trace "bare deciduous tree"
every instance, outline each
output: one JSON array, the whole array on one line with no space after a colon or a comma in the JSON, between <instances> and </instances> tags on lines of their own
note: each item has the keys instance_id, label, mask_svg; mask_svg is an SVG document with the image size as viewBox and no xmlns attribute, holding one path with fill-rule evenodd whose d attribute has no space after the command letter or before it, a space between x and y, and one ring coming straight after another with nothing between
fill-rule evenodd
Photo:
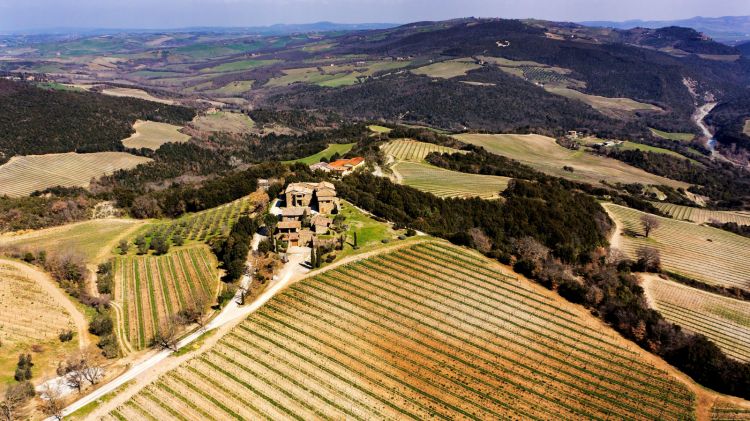
<instances>
[{"instance_id":1,"label":"bare deciduous tree","mask_svg":"<svg viewBox=\"0 0 750 421\"><path fill-rule=\"evenodd\" d=\"M641 216L640 221L642 225L644 232L645 237L649 237L650 233L654 230L658 229L661 224L657 217L649 214L645 214Z\"/></svg>"},{"instance_id":2,"label":"bare deciduous tree","mask_svg":"<svg viewBox=\"0 0 750 421\"><path fill-rule=\"evenodd\" d=\"M179 327L187 323L184 317L178 314L170 318L166 324L159 327L152 341L152 346L165 350L177 351L178 333Z\"/></svg>"},{"instance_id":3,"label":"bare deciduous tree","mask_svg":"<svg viewBox=\"0 0 750 421\"><path fill-rule=\"evenodd\" d=\"M23 382L18 384L10 386L6 391L4 400L0 404L0 419L7 421L17 420L23 417L19 414L29 399L34 396L34 389L30 382Z\"/></svg>"},{"instance_id":4,"label":"bare deciduous tree","mask_svg":"<svg viewBox=\"0 0 750 421\"><path fill-rule=\"evenodd\" d=\"M473 246L478 250L483 253L488 253L492 248L493 244L491 240L482 229L474 227L468 230L468 233L472 240Z\"/></svg>"},{"instance_id":5,"label":"bare deciduous tree","mask_svg":"<svg viewBox=\"0 0 750 421\"><path fill-rule=\"evenodd\" d=\"M40 408L45 415L52 417L58 420L62 420L62 412L64 408L64 404L59 384L47 382L41 387L40 395L42 402Z\"/></svg>"},{"instance_id":6,"label":"bare deciduous tree","mask_svg":"<svg viewBox=\"0 0 750 421\"><path fill-rule=\"evenodd\" d=\"M641 247L636 250L636 254L638 261L639 266L645 271L650 272L659 272L661 269L661 265L660 254L659 250L652 247Z\"/></svg>"},{"instance_id":7,"label":"bare deciduous tree","mask_svg":"<svg viewBox=\"0 0 750 421\"><path fill-rule=\"evenodd\" d=\"M538 262L546 259L550 252L549 248L545 246L538 241L531 237L525 237L513 241L513 245L516 253L520 259L527 260L534 262Z\"/></svg>"}]
</instances>

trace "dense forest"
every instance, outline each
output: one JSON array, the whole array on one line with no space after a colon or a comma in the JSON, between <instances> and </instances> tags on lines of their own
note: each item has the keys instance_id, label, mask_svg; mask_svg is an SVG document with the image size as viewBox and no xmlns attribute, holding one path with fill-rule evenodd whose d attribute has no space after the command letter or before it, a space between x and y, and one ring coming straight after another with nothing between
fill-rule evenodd
<instances>
[{"instance_id":1,"label":"dense forest","mask_svg":"<svg viewBox=\"0 0 750 421\"><path fill-rule=\"evenodd\" d=\"M383 119L393 121L405 121L460 131L467 129L498 132L538 133L558 136L567 130L595 129L604 136L625 136L631 134L642 136L645 132L645 126L633 134L634 128L625 129L625 123L605 117L583 103L548 93L543 89L506 74L498 69L487 67L470 73L472 80L479 78L483 81L491 81L497 86L480 86L470 85L457 80L438 80L406 73L384 77L353 86L334 89L307 87L273 97L268 102L300 108L335 110L346 116L363 119Z\"/></svg>"},{"instance_id":2,"label":"dense forest","mask_svg":"<svg viewBox=\"0 0 750 421\"><path fill-rule=\"evenodd\" d=\"M709 114L706 118L706 123L713 127L715 131L715 139L719 142L721 146L729 151L736 149L744 150L746 157L750 152L750 136L744 133L745 122L750 118L750 95L747 94L738 96L728 101L718 104Z\"/></svg>"},{"instance_id":3,"label":"dense forest","mask_svg":"<svg viewBox=\"0 0 750 421\"><path fill-rule=\"evenodd\" d=\"M42 89L30 84L0 79L0 164L15 155L78 152L120 151L125 149L121 142L133 132L132 124L138 119L182 124L194 118L195 112L187 108L162 104L133 98L116 97L87 92L62 91Z\"/></svg>"}]
</instances>

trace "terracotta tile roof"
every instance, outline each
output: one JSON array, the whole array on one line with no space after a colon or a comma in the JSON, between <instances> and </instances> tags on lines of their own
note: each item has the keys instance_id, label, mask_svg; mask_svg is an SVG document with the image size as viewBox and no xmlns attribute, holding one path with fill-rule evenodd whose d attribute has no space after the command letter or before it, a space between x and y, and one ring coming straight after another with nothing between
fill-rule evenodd
<instances>
[{"instance_id":1,"label":"terracotta tile roof","mask_svg":"<svg viewBox=\"0 0 750 421\"><path fill-rule=\"evenodd\" d=\"M283 208L281 211L282 216L286 216L290 217L297 216L303 216L305 213L310 208L304 207L289 207L287 208Z\"/></svg>"},{"instance_id":2,"label":"terracotta tile roof","mask_svg":"<svg viewBox=\"0 0 750 421\"><path fill-rule=\"evenodd\" d=\"M350 168L355 167L365 161L363 157L356 157L349 159L340 159L336 161L329 163L329 168L340 171L342 169L346 169Z\"/></svg>"},{"instance_id":3,"label":"terracotta tile roof","mask_svg":"<svg viewBox=\"0 0 750 421\"><path fill-rule=\"evenodd\" d=\"M299 221L282 221L277 224L278 229L300 229L301 227L301 222Z\"/></svg>"}]
</instances>

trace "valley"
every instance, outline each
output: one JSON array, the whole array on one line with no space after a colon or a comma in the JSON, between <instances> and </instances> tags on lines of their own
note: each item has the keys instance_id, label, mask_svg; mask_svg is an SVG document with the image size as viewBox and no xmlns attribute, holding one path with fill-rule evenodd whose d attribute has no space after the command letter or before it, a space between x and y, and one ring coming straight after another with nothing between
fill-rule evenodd
<instances>
[{"instance_id":1,"label":"valley","mask_svg":"<svg viewBox=\"0 0 750 421\"><path fill-rule=\"evenodd\" d=\"M0 35L0 392L0 416L10 419L132 420L255 419L628 419L700 420L745 419L750 410L750 185L748 136L750 68L746 47L722 44L688 27L614 29L535 19L458 18L402 24L343 25L326 23L258 28L207 28Z\"/></svg>"}]
</instances>

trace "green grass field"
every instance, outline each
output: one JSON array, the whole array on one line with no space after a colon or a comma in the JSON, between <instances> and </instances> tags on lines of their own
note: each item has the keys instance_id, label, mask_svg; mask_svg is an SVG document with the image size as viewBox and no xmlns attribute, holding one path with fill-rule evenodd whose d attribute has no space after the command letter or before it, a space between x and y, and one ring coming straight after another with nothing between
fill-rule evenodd
<instances>
[{"instance_id":1,"label":"green grass field","mask_svg":"<svg viewBox=\"0 0 750 421\"><path fill-rule=\"evenodd\" d=\"M283 162L288 164L293 163L302 163L307 165L311 165L320 162L322 158L330 159L336 152L340 155L343 155L347 153L354 147L355 143L349 143L347 144L331 144L325 149L313 155L295 160Z\"/></svg>"},{"instance_id":2,"label":"green grass field","mask_svg":"<svg viewBox=\"0 0 750 421\"><path fill-rule=\"evenodd\" d=\"M368 128L371 131L375 133L389 133L393 130L390 128L378 125L369 125Z\"/></svg>"},{"instance_id":3,"label":"green grass field","mask_svg":"<svg viewBox=\"0 0 750 421\"><path fill-rule=\"evenodd\" d=\"M475 60L468 58L460 58L458 59L450 60L434 63L411 70L412 73L418 75L423 75L434 78L439 78L448 79L461 76L465 76L469 71L480 68L482 66L475 63Z\"/></svg>"},{"instance_id":4,"label":"green grass field","mask_svg":"<svg viewBox=\"0 0 750 421\"><path fill-rule=\"evenodd\" d=\"M677 158L690 160L694 164L702 167L703 165L694 159L691 158L674 151L667 149L643 144L630 141L626 141L620 144L613 147L622 150L640 150L646 152L657 153L669 155Z\"/></svg>"},{"instance_id":5,"label":"green grass field","mask_svg":"<svg viewBox=\"0 0 750 421\"><path fill-rule=\"evenodd\" d=\"M249 80L245 81L234 81L227 84L217 89L211 90L211 93L218 95L238 95L248 91L251 89L255 81L253 80Z\"/></svg>"},{"instance_id":6,"label":"green grass field","mask_svg":"<svg viewBox=\"0 0 750 421\"><path fill-rule=\"evenodd\" d=\"M255 126L254 121L244 113L219 111L211 114L196 116L190 124L199 130L213 132L246 133L250 132Z\"/></svg>"},{"instance_id":7,"label":"green grass field","mask_svg":"<svg viewBox=\"0 0 750 421\"><path fill-rule=\"evenodd\" d=\"M654 175L616 160L591 154L581 150L576 151L567 149L557 144L553 138L539 135L490 134L464 134L454 136L460 141L484 147L490 152L512 158L550 175L597 185L603 180L609 183L641 183L645 185L667 185L676 188L681 187L687 189L689 184ZM564 166L573 167L574 172L564 171Z\"/></svg>"},{"instance_id":8,"label":"green grass field","mask_svg":"<svg viewBox=\"0 0 750 421\"><path fill-rule=\"evenodd\" d=\"M548 92L586 103L603 114L615 117L620 117L632 115L635 111L661 111L661 108L651 104L639 102L629 98L613 98L594 95L584 93L577 90L565 87L551 86L544 87Z\"/></svg>"},{"instance_id":9,"label":"green grass field","mask_svg":"<svg viewBox=\"0 0 750 421\"><path fill-rule=\"evenodd\" d=\"M695 135L691 133L679 133L677 132L673 133L667 132L652 128L650 128L651 132L656 136L665 139L683 142L688 142L692 141L695 137Z\"/></svg>"},{"instance_id":10,"label":"green grass field","mask_svg":"<svg viewBox=\"0 0 750 421\"><path fill-rule=\"evenodd\" d=\"M200 70L201 73L223 73L228 72L249 70L261 67L272 65L281 62L281 60L253 60L243 60L225 63L213 67L205 68Z\"/></svg>"},{"instance_id":11,"label":"green grass field","mask_svg":"<svg viewBox=\"0 0 750 421\"><path fill-rule=\"evenodd\" d=\"M89 261L93 261L110 244L113 249L117 239L139 226L143 225L144 221L125 219L98 219L35 231L25 234L0 236L0 245L16 246L23 249L42 250L52 253L76 252L81 254Z\"/></svg>"},{"instance_id":12,"label":"green grass field","mask_svg":"<svg viewBox=\"0 0 750 421\"><path fill-rule=\"evenodd\" d=\"M649 238L644 238L640 218L644 213L633 209L608 203L602 204L613 219L622 227L624 235L611 241L627 255L632 258L639 247L653 247L660 251L662 264L666 270L713 285L750 289L750 239L722 230L668 218L656 217L662 226L652 232Z\"/></svg>"}]
</instances>

